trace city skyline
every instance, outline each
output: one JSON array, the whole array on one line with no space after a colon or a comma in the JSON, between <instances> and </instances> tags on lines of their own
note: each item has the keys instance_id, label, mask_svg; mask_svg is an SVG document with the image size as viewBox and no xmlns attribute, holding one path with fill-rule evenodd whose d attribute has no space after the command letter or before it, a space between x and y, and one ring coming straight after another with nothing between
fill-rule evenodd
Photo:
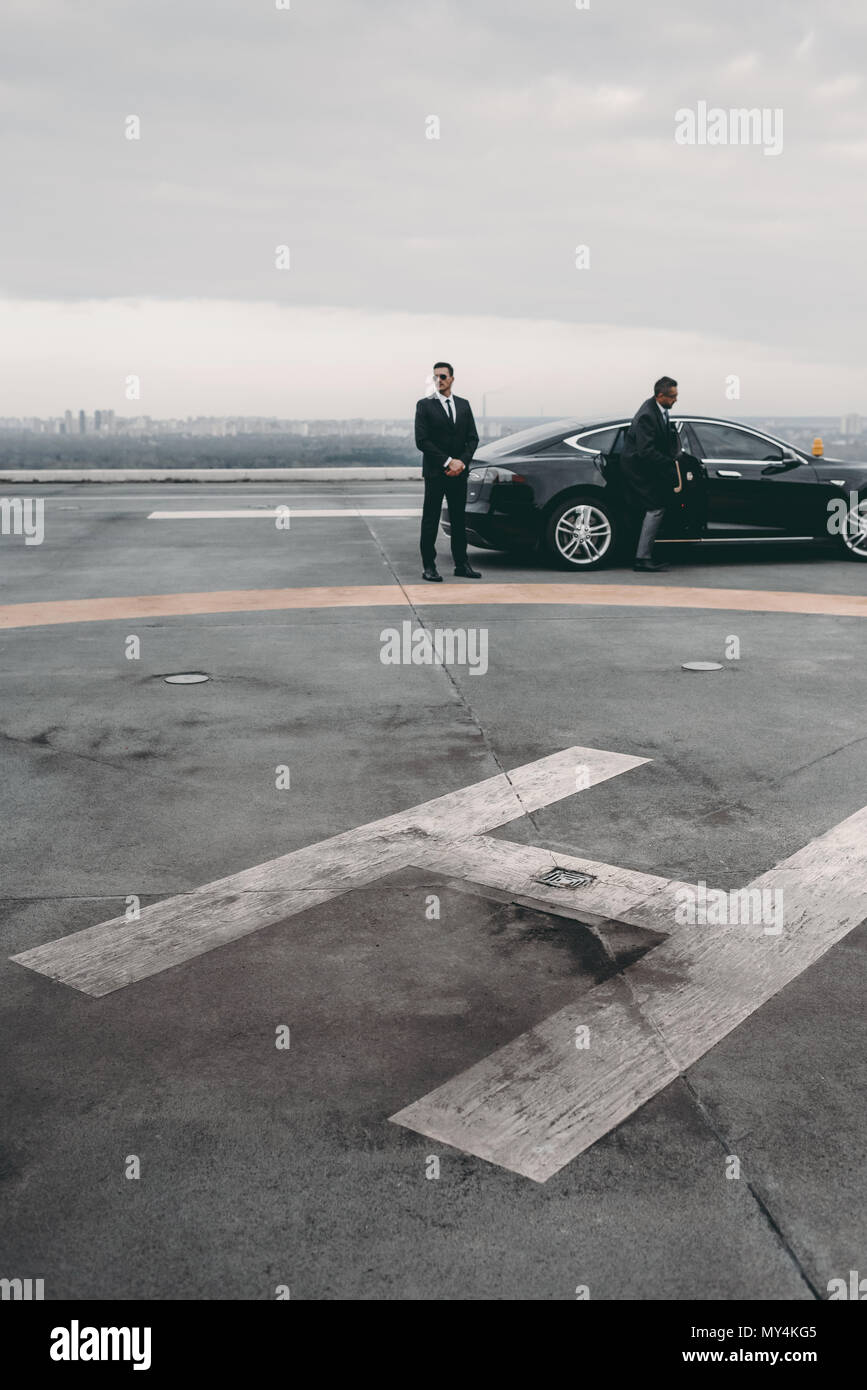
<instances>
[{"instance_id":1,"label":"city skyline","mask_svg":"<svg viewBox=\"0 0 867 1390\"><path fill-rule=\"evenodd\" d=\"M19 433L50 437L117 439L147 436L232 437L251 435L293 436L298 438L335 436L411 439L413 427L412 416L384 417L338 417L301 419L275 416L243 416L237 415L169 417L163 418L146 415L117 416L113 410L66 410L62 416L34 417L0 417L0 434ZM867 432L867 418L850 411L842 416L809 415L805 416L754 416L725 413L720 417L740 421L772 433L783 431L795 443L809 445L819 430L837 444L858 443ZM479 435L483 440L497 438L556 417L541 413L536 416L478 416ZM695 412L674 412L674 418Z\"/></svg>"}]
</instances>

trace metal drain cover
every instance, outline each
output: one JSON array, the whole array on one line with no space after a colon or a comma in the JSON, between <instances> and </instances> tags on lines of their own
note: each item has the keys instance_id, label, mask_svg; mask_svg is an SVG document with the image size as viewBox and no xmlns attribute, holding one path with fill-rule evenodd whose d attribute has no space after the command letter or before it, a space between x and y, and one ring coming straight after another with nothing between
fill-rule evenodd
<instances>
[{"instance_id":1,"label":"metal drain cover","mask_svg":"<svg viewBox=\"0 0 867 1390\"><path fill-rule=\"evenodd\" d=\"M595 876L590 874L557 866L536 877L532 881L550 886L573 888L586 886L595 880Z\"/></svg>"},{"instance_id":2,"label":"metal drain cover","mask_svg":"<svg viewBox=\"0 0 867 1390\"><path fill-rule=\"evenodd\" d=\"M165 682L171 684L194 684L208 681L210 677L202 673L178 673L164 677Z\"/></svg>"},{"instance_id":3,"label":"metal drain cover","mask_svg":"<svg viewBox=\"0 0 867 1390\"><path fill-rule=\"evenodd\" d=\"M695 661L682 664L682 669L690 671L715 671L722 670L724 666L720 663L703 661Z\"/></svg>"}]
</instances>

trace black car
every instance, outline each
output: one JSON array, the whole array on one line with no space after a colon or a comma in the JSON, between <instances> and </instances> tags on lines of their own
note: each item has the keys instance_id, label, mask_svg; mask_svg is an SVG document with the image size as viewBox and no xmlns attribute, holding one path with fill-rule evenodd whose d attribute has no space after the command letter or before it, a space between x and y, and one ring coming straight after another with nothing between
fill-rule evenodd
<instances>
[{"instance_id":1,"label":"black car","mask_svg":"<svg viewBox=\"0 0 867 1390\"><path fill-rule=\"evenodd\" d=\"M680 435L676 493L657 543L712 544L757 541L811 541L837 544L842 555L867 561L867 463L845 463L814 456L749 426L721 419L690 415L671 418ZM500 550L539 549L561 567L591 570L631 551L642 519L627 508L619 477L618 460L630 420L624 418L591 424L565 418L485 444L476 454L468 476L467 534L473 545ZM443 529L449 534L447 511L443 508Z\"/></svg>"}]
</instances>

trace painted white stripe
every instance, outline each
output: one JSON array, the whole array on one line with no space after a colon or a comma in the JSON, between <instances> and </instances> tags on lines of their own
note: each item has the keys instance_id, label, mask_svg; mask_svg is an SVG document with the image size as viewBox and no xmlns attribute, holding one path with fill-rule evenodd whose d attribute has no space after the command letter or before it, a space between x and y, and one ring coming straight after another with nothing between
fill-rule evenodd
<instances>
[{"instance_id":1,"label":"painted white stripe","mask_svg":"<svg viewBox=\"0 0 867 1390\"><path fill-rule=\"evenodd\" d=\"M645 763L646 759L589 748L574 747L209 884L193 893L176 896L145 908L135 924L116 918L12 957L18 963L90 995L101 996L197 956L411 864L424 862L428 848L440 856L443 840L481 834Z\"/></svg>"},{"instance_id":2,"label":"painted white stripe","mask_svg":"<svg viewBox=\"0 0 867 1390\"><path fill-rule=\"evenodd\" d=\"M24 469L0 471L0 481L69 484L80 483L127 484L142 485L152 482L205 483L210 485L246 483L285 482L295 480L333 482L422 481L421 464L417 466L388 466L378 467L359 465L329 468L317 467L251 468L238 467L201 469L121 469L102 468L82 469Z\"/></svg>"},{"instance_id":3,"label":"painted white stripe","mask_svg":"<svg viewBox=\"0 0 867 1390\"><path fill-rule=\"evenodd\" d=\"M627 970L391 1118L395 1122L542 1183L649 1099L817 960L867 916L867 806L749 884L750 889L782 889L785 919L783 935L765 935L761 926L674 926L677 883L660 883L641 901L641 875L624 880L624 891L639 894L618 911L619 919L670 933L668 938ZM582 1050L575 1047L575 1029L582 1025L590 1028L590 1046ZM515 871L507 869L500 886L513 890ZM496 880L498 864L491 856L487 883ZM558 857L568 867L582 863Z\"/></svg>"},{"instance_id":4,"label":"painted white stripe","mask_svg":"<svg viewBox=\"0 0 867 1390\"><path fill-rule=\"evenodd\" d=\"M65 503L74 502L78 507L92 506L116 509L129 501L145 501L152 503L166 501L213 501L224 502L226 498L226 488L221 494L208 494L199 490L188 493L177 491L167 494L150 493L144 494L130 494L123 492L113 496L98 491L93 493L81 491L45 494L46 503ZM378 498L403 498L411 501L418 497L420 491L381 489L376 487L362 492L356 492L341 488L336 490L340 497L349 500L356 498L371 500ZM246 492L238 490L238 496L245 500L275 502L285 498L284 490L276 488L266 492ZM298 500L327 499L336 494L325 489L298 492L293 486L290 495ZM232 491L236 491L236 485L230 485Z\"/></svg>"},{"instance_id":5,"label":"painted white stripe","mask_svg":"<svg viewBox=\"0 0 867 1390\"><path fill-rule=\"evenodd\" d=\"M297 518L376 517L418 517L422 515L422 508L357 508L299 509L286 502L283 507L289 507L290 521ZM278 515L279 508L250 509L196 510L159 510L150 512L147 519L172 520L259 518L267 517L274 518Z\"/></svg>"},{"instance_id":6,"label":"painted white stripe","mask_svg":"<svg viewBox=\"0 0 867 1390\"><path fill-rule=\"evenodd\" d=\"M633 924L659 929L648 921L649 901L661 893L668 894L672 889L672 880L560 853L553 855L548 848L520 844L482 834L429 847L424 858L424 866L455 878L463 878L483 887L491 887L553 913L594 923L614 919L631 923L631 914L643 909L640 921ZM556 887L538 883L535 878L554 863L593 876L592 883L574 888ZM668 931L671 923L667 921L661 930Z\"/></svg>"}]
</instances>

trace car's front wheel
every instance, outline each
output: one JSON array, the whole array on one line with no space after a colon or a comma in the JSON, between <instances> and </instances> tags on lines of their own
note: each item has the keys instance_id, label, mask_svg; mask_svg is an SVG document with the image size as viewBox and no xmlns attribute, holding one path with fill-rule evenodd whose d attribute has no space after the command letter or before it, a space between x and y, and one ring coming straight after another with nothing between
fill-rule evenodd
<instances>
[{"instance_id":1,"label":"car's front wheel","mask_svg":"<svg viewBox=\"0 0 867 1390\"><path fill-rule=\"evenodd\" d=\"M613 556L616 537L616 524L609 504L597 498L589 496L576 496L568 499L555 508L548 520L545 531L545 547L557 566L564 569L591 570L600 567Z\"/></svg>"},{"instance_id":2,"label":"car's front wheel","mask_svg":"<svg viewBox=\"0 0 867 1390\"><path fill-rule=\"evenodd\" d=\"M863 498L855 503L847 513L840 535L841 543L845 553L852 559L867 561L867 498Z\"/></svg>"}]
</instances>

